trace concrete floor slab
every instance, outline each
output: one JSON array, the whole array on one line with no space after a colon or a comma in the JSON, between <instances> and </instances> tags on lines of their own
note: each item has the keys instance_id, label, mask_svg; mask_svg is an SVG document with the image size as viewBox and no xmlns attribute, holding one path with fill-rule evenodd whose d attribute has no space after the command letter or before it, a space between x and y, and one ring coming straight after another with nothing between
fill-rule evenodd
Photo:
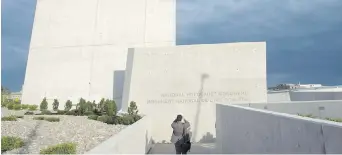
<instances>
[{"instance_id":1,"label":"concrete floor slab","mask_svg":"<svg viewBox=\"0 0 342 155\"><path fill-rule=\"evenodd\" d=\"M188 154L215 154L215 143L195 143L197 144L192 144L192 147L189 153L188 151ZM174 144L155 144L153 148L152 149L149 154L175 154L175 149Z\"/></svg>"}]
</instances>

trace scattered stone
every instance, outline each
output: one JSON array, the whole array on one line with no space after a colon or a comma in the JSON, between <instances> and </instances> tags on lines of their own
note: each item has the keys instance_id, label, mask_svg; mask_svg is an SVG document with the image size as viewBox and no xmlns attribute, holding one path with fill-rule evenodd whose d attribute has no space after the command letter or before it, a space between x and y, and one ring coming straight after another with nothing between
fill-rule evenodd
<instances>
[{"instance_id":1,"label":"scattered stone","mask_svg":"<svg viewBox=\"0 0 342 155\"><path fill-rule=\"evenodd\" d=\"M125 125L111 125L107 124L97 121L87 119L87 116L78 116L56 115L53 116L60 118L60 122L50 122L42 120L33 120L33 116L29 115L25 115L23 119L18 119L18 121L2 122L1 128L2 136L16 136L22 138L25 142L25 147L6 152L8 154L39 154L40 150L45 148L51 145L54 145L66 142L73 142L77 144L77 154L81 154L88 151L107 139L116 134L126 127Z\"/></svg>"}]
</instances>

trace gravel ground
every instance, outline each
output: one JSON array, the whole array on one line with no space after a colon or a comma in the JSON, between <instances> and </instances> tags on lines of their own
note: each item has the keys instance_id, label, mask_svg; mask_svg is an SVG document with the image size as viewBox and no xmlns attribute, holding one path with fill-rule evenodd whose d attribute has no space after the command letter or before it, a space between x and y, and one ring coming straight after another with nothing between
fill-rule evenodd
<instances>
[{"instance_id":1,"label":"gravel ground","mask_svg":"<svg viewBox=\"0 0 342 155\"><path fill-rule=\"evenodd\" d=\"M116 134L126 127L125 125L109 125L98 121L90 120L85 116L77 116L55 115L49 115L45 117L59 117L61 122L50 122L42 120L33 120L32 118L36 116L25 115L23 119L18 119L18 121L2 121L1 126L1 136L17 136L24 139L25 143L25 146L19 149L14 150L6 152L8 154L39 154L40 150L45 148L48 146L57 144L65 142L73 142L77 144L77 153L80 154L85 153L110 137Z\"/></svg>"}]
</instances>

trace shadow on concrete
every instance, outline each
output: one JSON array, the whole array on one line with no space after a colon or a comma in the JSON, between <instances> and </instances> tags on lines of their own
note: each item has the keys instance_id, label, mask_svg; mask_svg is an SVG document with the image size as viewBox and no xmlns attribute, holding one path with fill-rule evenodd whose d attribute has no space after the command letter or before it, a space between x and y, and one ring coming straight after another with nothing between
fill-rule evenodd
<instances>
[{"instance_id":1,"label":"shadow on concrete","mask_svg":"<svg viewBox=\"0 0 342 155\"><path fill-rule=\"evenodd\" d=\"M215 144L213 143L193 143L190 150L188 153L189 154L215 154L216 152ZM151 151L150 150L149 154L175 154L175 148L174 144L155 144L155 145Z\"/></svg>"},{"instance_id":2,"label":"shadow on concrete","mask_svg":"<svg viewBox=\"0 0 342 155\"><path fill-rule=\"evenodd\" d=\"M155 143L155 142L151 136L151 140L150 138L149 140L148 131L146 131L145 136L145 153L148 154L150 153Z\"/></svg>"},{"instance_id":3,"label":"shadow on concrete","mask_svg":"<svg viewBox=\"0 0 342 155\"><path fill-rule=\"evenodd\" d=\"M205 73L201 75L201 84L199 92L198 101L196 114L195 118L194 127L193 132L194 130L192 137L192 141L194 141L194 140L197 136L198 132L197 131L199 124L198 125L199 121L199 117L201 112L201 107L203 95L204 85L205 79L209 78L209 75Z\"/></svg>"},{"instance_id":4,"label":"shadow on concrete","mask_svg":"<svg viewBox=\"0 0 342 155\"><path fill-rule=\"evenodd\" d=\"M206 135L203 136L199 141L199 143L215 143L216 142L216 138L214 138L213 134L212 134L209 132L207 132Z\"/></svg>"},{"instance_id":5,"label":"shadow on concrete","mask_svg":"<svg viewBox=\"0 0 342 155\"><path fill-rule=\"evenodd\" d=\"M125 70L116 70L115 72L114 70L113 81L113 99L117 105L117 109L121 109L122 107L122 97L124 84Z\"/></svg>"}]
</instances>

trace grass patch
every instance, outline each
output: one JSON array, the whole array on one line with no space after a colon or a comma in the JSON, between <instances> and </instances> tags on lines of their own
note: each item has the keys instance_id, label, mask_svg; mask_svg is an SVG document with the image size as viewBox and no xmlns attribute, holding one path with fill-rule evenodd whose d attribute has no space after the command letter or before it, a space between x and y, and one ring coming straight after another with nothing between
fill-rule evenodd
<instances>
[{"instance_id":1,"label":"grass patch","mask_svg":"<svg viewBox=\"0 0 342 155\"><path fill-rule=\"evenodd\" d=\"M307 115L303 114L298 114L299 116L313 118L317 118L311 114L305 114Z\"/></svg>"},{"instance_id":2,"label":"grass patch","mask_svg":"<svg viewBox=\"0 0 342 155\"><path fill-rule=\"evenodd\" d=\"M28 111L23 115L34 115L34 112L30 111Z\"/></svg>"},{"instance_id":3,"label":"grass patch","mask_svg":"<svg viewBox=\"0 0 342 155\"><path fill-rule=\"evenodd\" d=\"M2 121L17 121L17 117L15 116L4 116L6 117L2 117L1 120Z\"/></svg>"},{"instance_id":4,"label":"grass patch","mask_svg":"<svg viewBox=\"0 0 342 155\"><path fill-rule=\"evenodd\" d=\"M51 122L59 122L60 120L60 118L56 117L45 117L44 120Z\"/></svg>"},{"instance_id":5,"label":"grass patch","mask_svg":"<svg viewBox=\"0 0 342 155\"><path fill-rule=\"evenodd\" d=\"M74 143L64 143L60 144L47 147L49 148L43 149L39 152L41 153L39 154L76 154L76 144Z\"/></svg>"},{"instance_id":6,"label":"grass patch","mask_svg":"<svg viewBox=\"0 0 342 155\"><path fill-rule=\"evenodd\" d=\"M326 120L337 122L338 122L342 123L342 118L326 118Z\"/></svg>"},{"instance_id":7,"label":"grass patch","mask_svg":"<svg viewBox=\"0 0 342 155\"><path fill-rule=\"evenodd\" d=\"M1 137L1 153L12 150L18 148L22 147L24 144L23 140L21 138L9 136L3 136L5 137Z\"/></svg>"}]
</instances>

